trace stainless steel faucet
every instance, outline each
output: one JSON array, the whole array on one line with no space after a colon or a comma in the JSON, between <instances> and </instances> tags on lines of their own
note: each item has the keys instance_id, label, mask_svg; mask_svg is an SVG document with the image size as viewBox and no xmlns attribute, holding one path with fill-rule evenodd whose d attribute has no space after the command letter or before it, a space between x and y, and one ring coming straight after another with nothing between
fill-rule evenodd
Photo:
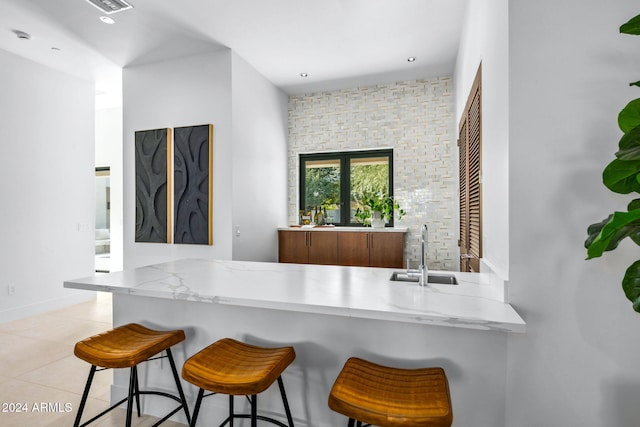
<instances>
[{"instance_id":1,"label":"stainless steel faucet","mask_svg":"<svg viewBox=\"0 0 640 427\"><path fill-rule=\"evenodd\" d=\"M420 249L421 255L420 263L418 269L411 269L409 260L407 260L407 264L406 275L413 277L418 277L418 282L420 286L429 286L428 277L428 268L426 260L427 255L428 243L428 229L426 224L421 225L421 237L420 241L421 251Z\"/></svg>"},{"instance_id":2,"label":"stainless steel faucet","mask_svg":"<svg viewBox=\"0 0 640 427\"><path fill-rule=\"evenodd\" d=\"M420 274L419 285L422 286L428 286L428 268L426 259L428 246L428 228L426 224L423 224L421 228L421 259L419 269Z\"/></svg>"}]
</instances>

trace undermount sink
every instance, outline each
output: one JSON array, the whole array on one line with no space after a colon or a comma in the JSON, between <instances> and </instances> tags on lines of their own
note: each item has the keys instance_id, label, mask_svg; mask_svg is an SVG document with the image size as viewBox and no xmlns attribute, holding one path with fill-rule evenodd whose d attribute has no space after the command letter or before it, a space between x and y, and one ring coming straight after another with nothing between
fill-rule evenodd
<instances>
[{"instance_id":1,"label":"undermount sink","mask_svg":"<svg viewBox=\"0 0 640 427\"><path fill-rule=\"evenodd\" d=\"M455 275L451 274L433 273L428 273L428 283L435 284L440 284L457 285L458 283ZM420 278L419 273L408 273L404 271L397 271L392 274L390 279L391 281L410 282L418 283Z\"/></svg>"}]
</instances>

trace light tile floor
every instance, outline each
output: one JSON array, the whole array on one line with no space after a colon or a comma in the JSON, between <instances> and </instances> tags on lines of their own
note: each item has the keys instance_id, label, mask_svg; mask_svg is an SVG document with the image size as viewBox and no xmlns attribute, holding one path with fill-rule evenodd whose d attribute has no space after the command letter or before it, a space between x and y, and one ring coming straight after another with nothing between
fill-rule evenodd
<instances>
[{"instance_id":1,"label":"light tile floor","mask_svg":"<svg viewBox=\"0 0 640 427\"><path fill-rule=\"evenodd\" d=\"M43 314L6 323L0 325L0 415L0 426L9 427L72 426L90 366L73 355L73 347L77 341L112 327L111 294L99 292L95 300ZM112 370L96 373L85 411L85 420L108 407ZM125 410L119 408L90 425L102 427L124 425ZM143 416L139 418L134 415L133 426L151 426L157 419L150 416ZM184 425L167 420L162 426L175 427Z\"/></svg>"}]
</instances>

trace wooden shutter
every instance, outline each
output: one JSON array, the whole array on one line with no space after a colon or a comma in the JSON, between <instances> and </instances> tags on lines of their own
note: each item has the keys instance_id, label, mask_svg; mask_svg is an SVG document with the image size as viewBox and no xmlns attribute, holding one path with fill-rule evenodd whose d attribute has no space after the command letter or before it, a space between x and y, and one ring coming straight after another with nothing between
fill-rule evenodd
<instances>
[{"instance_id":1,"label":"wooden shutter","mask_svg":"<svg viewBox=\"0 0 640 427\"><path fill-rule=\"evenodd\" d=\"M460 271L468 271L468 261L462 256L469 253L469 232L468 203L468 184L467 151L468 144L467 135L467 122L465 113L461 121L458 141L459 147L459 208L460 212L459 219L459 242L461 258L460 259Z\"/></svg>"},{"instance_id":2,"label":"wooden shutter","mask_svg":"<svg viewBox=\"0 0 640 427\"><path fill-rule=\"evenodd\" d=\"M478 272L482 253L481 188L481 143L482 137L481 126L482 116L481 89L481 66L477 73L462 116L459 128L459 149L460 203L460 271Z\"/></svg>"}]
</instances>

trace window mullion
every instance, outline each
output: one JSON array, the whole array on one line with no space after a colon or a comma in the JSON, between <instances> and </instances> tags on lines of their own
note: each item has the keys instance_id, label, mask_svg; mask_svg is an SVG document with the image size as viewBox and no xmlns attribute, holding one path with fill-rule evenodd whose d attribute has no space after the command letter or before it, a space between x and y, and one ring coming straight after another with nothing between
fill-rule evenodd
<instances>
[{"instance_id":1,"label":"window mullion","mask_svg":"<svg viewBox=\"0 0 640 427\"><path fill-rule=\"evenodd\" d=\"M349 158L346 154L340 158L341 168L341 188L340 192L341 212L341 221L343 225L351 225L350 216L350 181Z\"/></svg>"}]
</instances>

